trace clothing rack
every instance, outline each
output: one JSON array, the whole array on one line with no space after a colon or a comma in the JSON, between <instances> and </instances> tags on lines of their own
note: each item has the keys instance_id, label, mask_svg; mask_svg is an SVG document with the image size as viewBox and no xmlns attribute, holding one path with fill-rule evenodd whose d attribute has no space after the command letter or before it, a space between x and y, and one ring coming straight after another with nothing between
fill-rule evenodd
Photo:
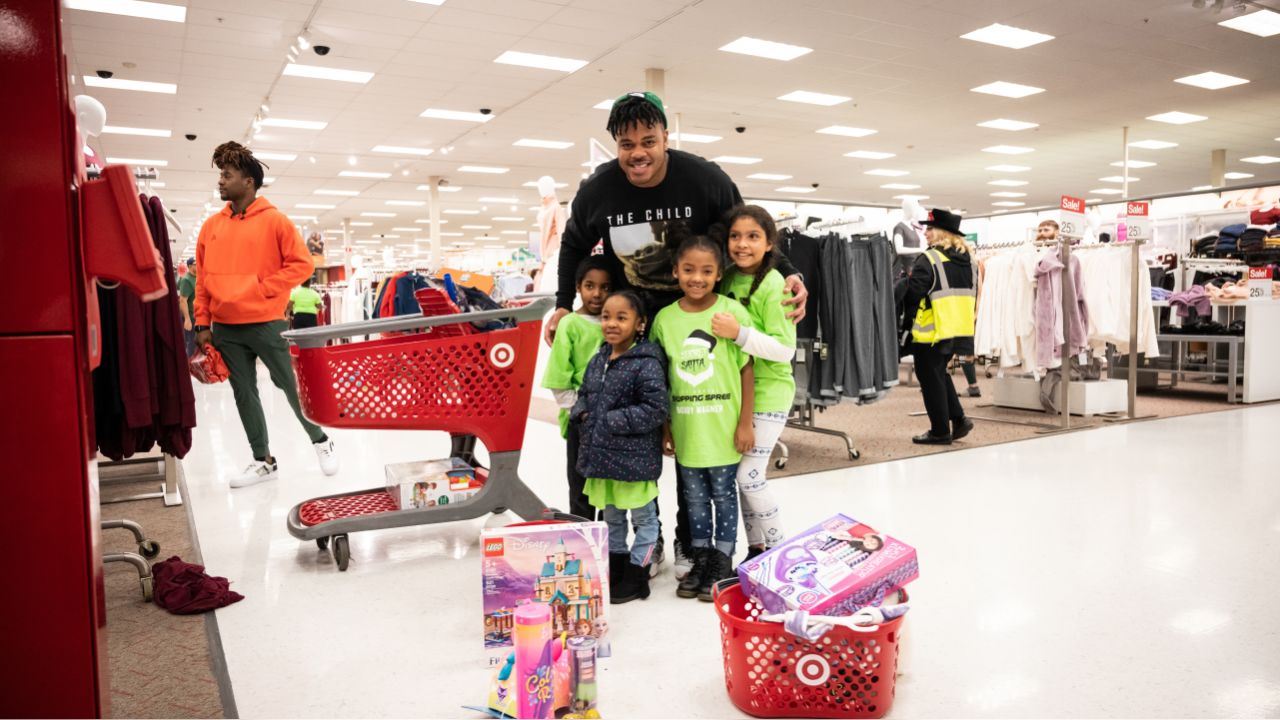
<instances>
[{"instance_id":1,"label":"clothing rack","mask_svg":"<svg viewBox=\"0 0 1280 720\"><path fill-rule=\"evenodd\" d=\"M118 498L102 502L106 504L151 499L162 499L166 507L182 505L183 501L178 480L178 460L165 452L159 456L149 456L129 458L118 461L100 460L98 464L101 485L109 485L131 483L152 477L162 477L163 481L159 491Z\"/></svg>"},{"instance_id":2,"label":"clothing rack","mask_svg":"<svg viewBox=\"0 0 1280 720\"><path fill-rule=\"evenodd\" d=\"M814 231L825 230L859 224L866 222L865 218L861 216L854 216L854 217L816 223L810 225L803 229L807 231Z\"/></svg>"}]
</instances>

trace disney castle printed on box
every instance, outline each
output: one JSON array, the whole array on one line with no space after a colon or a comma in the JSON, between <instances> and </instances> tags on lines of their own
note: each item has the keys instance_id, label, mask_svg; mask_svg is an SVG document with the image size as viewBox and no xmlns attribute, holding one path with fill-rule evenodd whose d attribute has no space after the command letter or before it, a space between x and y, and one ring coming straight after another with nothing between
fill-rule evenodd
<instances>
[{"instance_id":1,"label":"disney castle printed on box","mask_svg":"<svg viewBox=\"0 0 1280 720\"><path fill-rule=\"evenodd\" d=\"M607 525L602 522L530 524L487 529L482 532L482 569L485 655L489 665L500 664L511 650L515 607L524 602L541 602L550 605L554 636L566 632L570 637L588 635L597 638L600 657L607 657L609 653L607 610L609 606Z\"/></svg>"}]
</instances>

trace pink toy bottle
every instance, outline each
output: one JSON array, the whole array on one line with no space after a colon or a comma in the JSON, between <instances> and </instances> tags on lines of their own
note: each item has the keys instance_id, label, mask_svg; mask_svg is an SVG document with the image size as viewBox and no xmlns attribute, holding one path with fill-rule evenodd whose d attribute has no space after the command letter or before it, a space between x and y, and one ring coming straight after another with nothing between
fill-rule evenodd
<instances>
[{"instance_id":1,"label":"pink toy bottle","mask_svg":"<svg viewBox=\"0 0 1280 720\"><path fill-rule=\"evenodd\" d=\"M518 606L514 613L514 633L516 686L518 717L522 719L544 719L553 717L552 652L552 633L550 608L543 603L532 602Z\"/></svg>"}]
</instances>

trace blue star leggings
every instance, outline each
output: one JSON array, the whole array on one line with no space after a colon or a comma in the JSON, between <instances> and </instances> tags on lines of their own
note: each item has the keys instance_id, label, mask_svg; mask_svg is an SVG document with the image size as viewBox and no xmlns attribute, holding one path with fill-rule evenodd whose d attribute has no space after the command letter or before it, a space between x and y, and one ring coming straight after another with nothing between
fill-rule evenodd
<instances>
[{"instance_id":1,"label":"blue star leggings","mask_svg":"<svg viewBox=\"0 0 1280 720\"><path fill-rule=\"evenodd\" d=\"M735 548L739 519L738 495L735 481L739 464L705 468L692 468L676 464L682 493L686 501L691 529L692 546L696 548L708 548L713 546L732 558Z\"/></svg>"}]
</instances>

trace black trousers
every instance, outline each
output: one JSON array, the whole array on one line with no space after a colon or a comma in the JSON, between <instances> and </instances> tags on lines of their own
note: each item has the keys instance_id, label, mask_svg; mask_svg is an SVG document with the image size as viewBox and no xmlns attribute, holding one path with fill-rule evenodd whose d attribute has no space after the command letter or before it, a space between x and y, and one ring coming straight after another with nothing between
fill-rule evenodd
<instances>
[{"instance_id":1,"label":"black trousers","mask_svg":"<svg viewBox=\"0 0 1280 720\"><path fill-rule=\"evenodd\" d=\"M584 491L586 479L577 469L576 465L581 445L580 432L580 423L570 420L567 431L567 475L569 490L569 513L590 520L597 520L597 509L591 505Z\"/></svg>"},{"instance_id":2,"label":"black trousers","mask_svg":"<svg viewBox=\"0 0 1280 720\"><path fill-rule=\"evenodd\" d=\"M318 326L318 315L315 313L295 313L293 317L293 329L300 329L313 328Z\"/></svg>"},{"instance_id":3,"label":"black trousers","mask_svg":"<svg viewBox=\"0 0 1280 720\"><path fill-rule=\"evenodd\" d=\"M915 343L911 346L915 368L926 410L931 424L930 433L939 436L952 434L952 423L961 423L965 416L950 375L947 369L952 356L952 352L943 352L932 346Z\"/></svg>"}]
</instances>

